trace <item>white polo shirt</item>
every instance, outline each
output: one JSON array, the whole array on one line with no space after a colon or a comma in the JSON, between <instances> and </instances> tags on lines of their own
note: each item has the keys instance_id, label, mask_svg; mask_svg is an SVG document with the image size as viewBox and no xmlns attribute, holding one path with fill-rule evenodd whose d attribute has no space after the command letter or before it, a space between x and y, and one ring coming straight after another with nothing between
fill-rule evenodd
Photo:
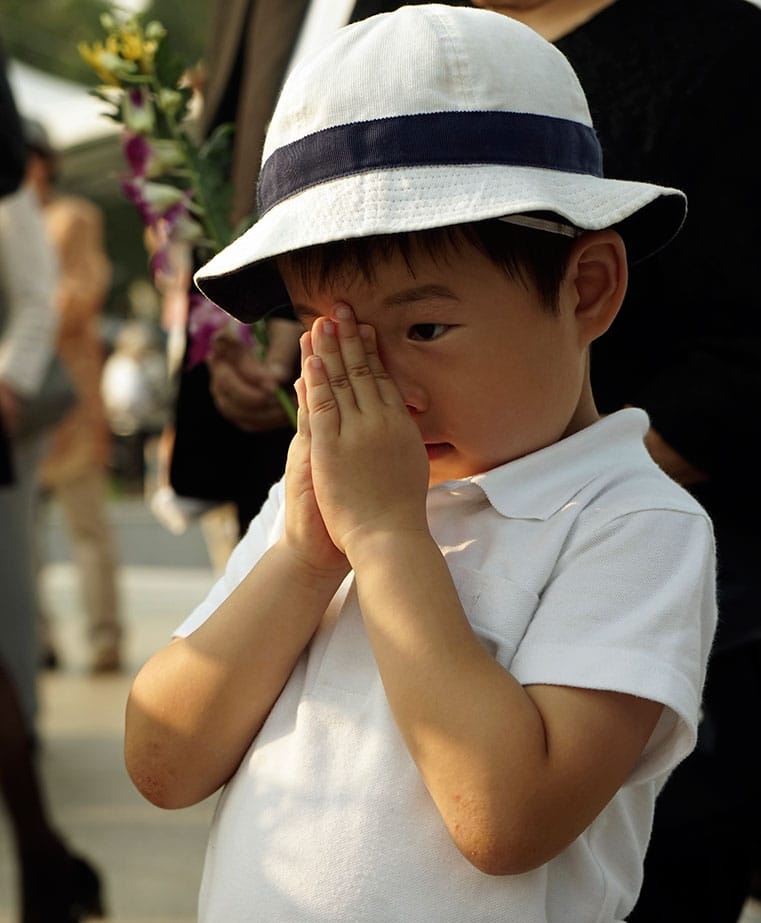
<instances>
[{"instance_id":1,"label":"white polo shirt","mask_svg":"<svg viewBox=\"0 0 761 923\"><path fill-rule=\"evenodd\" d=\"M200 900L200 923L335 923L495 923L612 923L623 920L636 900L655 798L671 769L694 746L702 685L716 618L712 529L704 510L652 462L642 442L649 421L641 410L623 410L550 447L481 475L440 485L429 491L429 523L446 558L472 628L498 661L522 683L547 683L623 691L664 703L664 714L634 772L610 803L569 848L538 870L517 876L489 877L469 865L453 844L394 723L366 634L351 577L347 578L261 730L221 798L209 841ZM234 552L225 575L176 633L186 636L215 610L283 529L283 486L280 482Z\"/></svg>"}]
</instances>

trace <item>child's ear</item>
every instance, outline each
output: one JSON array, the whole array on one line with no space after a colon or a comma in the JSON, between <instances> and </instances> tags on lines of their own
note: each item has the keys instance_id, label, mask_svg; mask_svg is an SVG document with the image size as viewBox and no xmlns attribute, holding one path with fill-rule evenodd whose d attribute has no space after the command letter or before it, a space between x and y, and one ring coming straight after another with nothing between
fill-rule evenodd
<instances>
[{"instance_id":1,"label":"child's ear","mask_svg":"<svg viewBox=\"0 0 761 923\"><path fill-rule=\"evenodd\" d=\"M563 285L565 293L571 298L583 343L587 345L606 332L618 313L625 295L628 277L626 250L621 236L613 230L585 232L574 244L570 254Z\"/></svg>"}]
</instances>

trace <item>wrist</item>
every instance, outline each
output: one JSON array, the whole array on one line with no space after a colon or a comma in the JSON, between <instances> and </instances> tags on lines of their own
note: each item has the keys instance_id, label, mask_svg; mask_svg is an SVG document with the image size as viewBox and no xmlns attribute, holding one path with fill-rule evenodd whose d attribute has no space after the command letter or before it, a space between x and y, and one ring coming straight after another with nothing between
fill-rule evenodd
<instances>
[{"instance_id":1,"label":"wrist","mask_svg":"<svg viewBox=\"0 0 761 923\"><path fill-rule=\"evenodd\" d=\"M283 535L271 549L283 562L295 584L316 593L324 593L331 598L351 569L347 559L335 548L335 560L327 561L317 560L304 553Z\"/></svg>"},{"instance_id":2,"label":"wrist","mask_svg":"<svg viewBox=\"0 0 761 923\"><path fill-rule=\"evenodd\" d=\"M438 554L438 548L426 524L425 526L393 529L357 529L349 537L345 545L345 553L351 567L356 571L374 564L386 567L390 561L397 560L410 564L429 549L435 549Z\"/></svg>"}]
</instances>

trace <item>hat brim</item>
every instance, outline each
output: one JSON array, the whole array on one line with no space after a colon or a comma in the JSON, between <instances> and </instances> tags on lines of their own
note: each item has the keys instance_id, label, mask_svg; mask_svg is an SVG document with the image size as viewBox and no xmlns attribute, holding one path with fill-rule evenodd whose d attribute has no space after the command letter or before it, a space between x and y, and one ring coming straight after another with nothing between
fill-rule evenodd
<instances>
[{"instance_id":1,"label":"hat brim","mask_svg":"<svg viewBox=\"0 0 761 923\"><path fill-rule=\"evenodd\" d=\"M271 208L257 223L198 270L193 281L205 296L242 322L249 324L289 301L272 259L284 253L338 240L415 231L486 220L512 214L550 211L583 230L617 229L625 241L630 262L634 263L658 251L676 235L686 216L686 198L680 190L666 187L530 167L473 164L458 166L405 167L344 176L310 187Z\"/></svg>"}]
</instances>

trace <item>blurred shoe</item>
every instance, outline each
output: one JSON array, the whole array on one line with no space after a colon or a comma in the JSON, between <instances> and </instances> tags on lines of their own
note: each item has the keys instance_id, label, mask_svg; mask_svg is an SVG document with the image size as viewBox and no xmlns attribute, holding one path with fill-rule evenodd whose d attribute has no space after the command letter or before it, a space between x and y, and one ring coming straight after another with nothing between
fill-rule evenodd
<instances>
[{"instance_id":1,"label":"blurred shoe","mask_svg":"<svg viewBox=\"0 0 761 923\"><path fill-rule=\"evenodd\" d=\"M120 651L117 646L110 645L97 648L93 655L90 666L91 673L98 674L119 672L122 668L122 661Z\"/></svg>"}]
</instances>

